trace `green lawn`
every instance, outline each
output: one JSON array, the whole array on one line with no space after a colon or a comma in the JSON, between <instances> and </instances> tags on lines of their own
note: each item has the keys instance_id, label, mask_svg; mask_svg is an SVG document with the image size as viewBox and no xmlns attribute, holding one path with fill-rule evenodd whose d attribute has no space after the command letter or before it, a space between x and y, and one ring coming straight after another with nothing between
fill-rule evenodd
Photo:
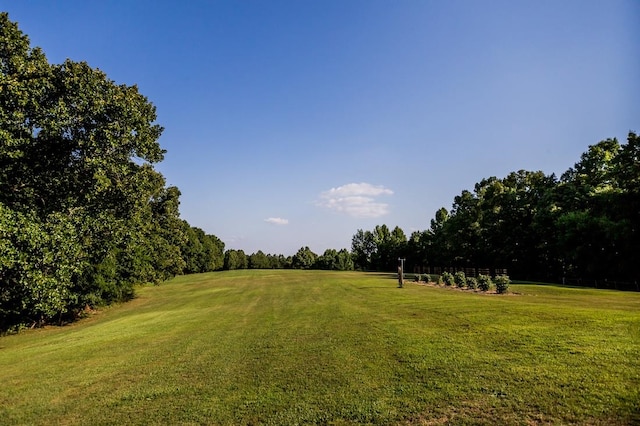
<instances>
[{"instance_id":1,"label":"green lawn","mask_svg":"<svg viewBox=\"0 0 640 426\"><path fill-rule=\"evenodd\" d=\"M71 326L31 331L0 338L0 424L10 424L405 424L640 424L640 293L512 284L513 295L497 296L407 283L401 290L392 275L306 271L234 271L179 277L161 286L141 288L133 302L103 310Z\"/></svg>"}]
</instances>

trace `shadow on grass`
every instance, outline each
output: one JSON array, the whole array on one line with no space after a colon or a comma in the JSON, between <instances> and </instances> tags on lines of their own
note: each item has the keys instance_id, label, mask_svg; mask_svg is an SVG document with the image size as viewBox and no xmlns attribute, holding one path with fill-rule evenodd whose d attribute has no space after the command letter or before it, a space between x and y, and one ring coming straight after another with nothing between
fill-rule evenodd
<instances>
[{"instance_id":1,"label":"shadow on grass","mask_svg":"<svg viewBox=\"0 0 640 426\"><path fill-rule=\"evenodd\" d=\"M379 278L382 278L386 280L393 280L395 285L390 284L385 286L370 286L356 287L361 290L368 289L393 289L402 288L397 285L398 277L398 273L384 272L365 272L367 275Z\"/></svg>"},{"instance_id":2,"label":"shadow on grass","mask_svg":"<svg viewBox=\"0 0 640 426\"><path fill-rule=\"evenodd\" d=\"M633 287L637 285L628 283L626 285L622 284L617 287L611 287L609 283L605 281L603 285L599 286L591 285L587 284L583 285L566 283L567 284L556 283L542 282L523 280L511 280L511 284L515 284L516 285L521 284L525 285L548 286L556 287L560 288L577 289L607 290L625 292L636 292L640 291L639 287Z\"/></svg>"},{"instance_id":3,"label":"shadow on grass","mask_svg":"<svg viewBox=\"0 0 640 426\"><path fill-rule=\"evenodd\" d=\"M366 287L358 287L356 288L362 290L371 289L400 289L400 287L396 286L370 286Z\"/></svg>"},{"instance_id":4,"label":"shadow on grass","mask_svg":"<svg viewBox=\"0 0 640 426\"><path fill-rule=\"evenodd\" d=\"M366 274L371 276L383 278L392 279L397 279L398 275L397 273L387 272L366 272ZM407 275L406 273L405 276Z\"/></svg>"}]
</instances>

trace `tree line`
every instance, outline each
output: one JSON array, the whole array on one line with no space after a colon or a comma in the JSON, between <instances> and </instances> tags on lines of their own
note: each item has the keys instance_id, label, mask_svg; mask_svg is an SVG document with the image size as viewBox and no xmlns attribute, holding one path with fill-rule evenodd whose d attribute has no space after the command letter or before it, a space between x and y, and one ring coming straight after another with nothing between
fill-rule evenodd
<instances>
[{"instance_id":1,"label":"tree line","mask_svg":"<svg viewBox=\"0 0 640 426\"><path fill-rule=\"evenodd\" d=\"M407 267L420 271L429 266L464 268L474 267L507 269L510 276L521 279L561 282L565 279L582 280L590 282L621 281L637 286L640 269L637 264L640 245L640 136L629 131L626 143L621 145L616 139L607 139L588 147L577 162L558 178L553 174L520 170L503 178L491 177L477 182L472 190L465 190L453 199L452 209L439 208L428 230L413 232L408 239L397 226L391 232L385 224L370 231L358 230L352 240L352 255L357 269L394 270L398 257L406 258Z\"/></svg>"},{"instance_id":2,"label":"tree line","mask_svg":"<svg viewBox=\"0 0 640 426\"><path fill-rule=\"evenodd\" d=\"M315 254L308 246L300 248L295 255L286 257L281 254L277 255L264 253L260 250L247 256L243 250L238 250L230 249L225 252L223 270L249 269L308 269L331 270L347 271L354 270L354 264L351 253L346 249L334 250L336 249L326 249L322 255Z\"/></svg>"},{"instance_id":3,"label":"tree line","mask_svg":"<svg viewBox=\"0 0 640 426\"><path fill-rule=\"evenodd\" d=\"M271 262L251 260L257 255L249 256L243 267L299 268L382 271L397 271L398 259L405 259L405 271L421 273L438 267L442 270L462 270L476 268L495 271L507 270L511 278L551 282L594 283L621 282L629 288L637 289L640 270L636 264L640 246L640 136L629 131L626 143L621 144L617 139L607 139L588 147L576 163L560 176L523 170L512 172L503 178L488 177L475 184L473 190L463 190L454 200L450 209L443 207L436 211L428 229L414 232L408 237L400 227L391 228L384 224L375 226L372 230L358 229L352 238L351 252L327 250L323 256L317 256L305 246L293 258L271 257ZM340 260L326 260L336 258L337 253L341 254Z\"/></svg>"},{"instance_id":4,"label":"tree line","mask_svg":"<svg viewBox=\"0 0 640 426\"><path fill-rule=\"evenodd\" d=\"M102 72L83 62L66 61L58 65L49 63L41 49L31 47L28 39L6 13L0 13L0 332L22 324L33 325L75 317L83 308L129 299L136 283L159 282L177 274L209 271L223 268L224 243L179 218L179 189L166 185L164 177L154 168L166 152L157 143L163 129L156 123L155 107L133 86L117 85Z\"/></svg>"}]
</instances>

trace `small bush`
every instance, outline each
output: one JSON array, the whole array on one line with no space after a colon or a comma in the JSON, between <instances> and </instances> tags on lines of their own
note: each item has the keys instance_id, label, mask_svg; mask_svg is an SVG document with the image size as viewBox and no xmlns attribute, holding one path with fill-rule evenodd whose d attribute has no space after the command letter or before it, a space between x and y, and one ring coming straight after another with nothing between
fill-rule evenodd
<instances>
[{"instance_id":1,"label":"small bush","mask_svg":"<svg viewBox=\"0 0 640 426\"><path fill-rule=\"evenodd\" d=\"M455 283L457 287L462 288L463 288L467 285L467 281L465 273L463 271L459 271L455 273L454 278Z\"/></svg>"},{"instance_id":2,"label":"small bush","mask_svg":"<svg viewBox=\"0 0 640 426\"><path fill-rule=\"evenodd\" d=\"M452 286L455 282L454 277L451 273L447 272L443 272L441 276L442 280L443 280L445 285L448 286Z\"/></svg>"},{"instance_id":3,"label":"small bush","mask_svg":"<svg viewBox=\"0 0 640 426\"><path fill-rule=\"evenodd\" d=\"M420 276L419 274L415 274L414 277L414 282L420 282Z\"/></svg>"},{"instance_id":4,"label":"small bush","mask_svg":"<svg viewBox=\"0 0 640 426\"><path fill-rule=\"evenodd\" d=\"M432 279L430 275L428 274L424 274L423 277L423 281L426 283L428 283L432 281Z\"/></svg>"},{"instance_id":5,"label":"small bush","mask_svg":"<svg viewBox=\"0 0 640 426\"><path fill-rule=\"evenodd\" d=\"M483 291L488 291L492 288L493 284L493 283L490 276L481 274L482 275L479 275L477 279L478 283L478 288Z\"/></svg>"},{"instance_id":6,"label":"small bush","mask_svg":"<svg viewBox=\"0 0 640 426\"><path fill-rule=\"evenodd\" d=\"M467 280L467 285L469 289L476 289L478 286L478 282L476 278L474 277L468 277Z\"/></svg>"},{"instance_id":7,"label":"small bush","mask_svg":"<svg viewBox=\"0 0 640 426\"><path fill-rule=\"evenodd\" d=\"M506 275L499 275L495 277L494 276L494 281L496 288L497 293L502 294L506 293L509 287L510 283L510 278Z\"/></svg>"},{"instance_id":8,"label":"small bush","mask_svg":"<svg viewBox=\"0 0 640 426\"><path fill-rule=\"evenodd\" d=\"M438 275L437 282L438 285L443 285L444 283L444 279L442 275Z\"/></svg>"}]
</instances>

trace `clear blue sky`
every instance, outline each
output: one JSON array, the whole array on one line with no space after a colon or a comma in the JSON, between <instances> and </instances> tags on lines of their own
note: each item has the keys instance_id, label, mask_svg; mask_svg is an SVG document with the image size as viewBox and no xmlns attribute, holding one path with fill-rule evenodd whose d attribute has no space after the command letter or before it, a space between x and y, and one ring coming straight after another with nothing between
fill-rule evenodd
<instances>
[{"instance_id":1,"label":"clear blue sky","mask_svg":"<svg viewBox=\"0 0 640 426\"><path fill-rule=\"evenodd\" d=\"M435 211L442 206L450 208L454 197L487 176L501 177L520 169L560 174L573 165L589 145L612 136L624 141L629 130L640 131L640 0L606 0L465 1L461 0L173 1L5 1L0 4L37 47L41 46L52 64L68 58L102 69L116 83L135 85L157 108L159 123L166 129L159 143L169 152L158 168L181 192L181 216L191 224L219 237L231 248L289 255L306 245L320 255L326 248L348 248L356 229L371 229L377 224L398 225L407 233L427 229Z\"/></svg>"}]
</instances>

